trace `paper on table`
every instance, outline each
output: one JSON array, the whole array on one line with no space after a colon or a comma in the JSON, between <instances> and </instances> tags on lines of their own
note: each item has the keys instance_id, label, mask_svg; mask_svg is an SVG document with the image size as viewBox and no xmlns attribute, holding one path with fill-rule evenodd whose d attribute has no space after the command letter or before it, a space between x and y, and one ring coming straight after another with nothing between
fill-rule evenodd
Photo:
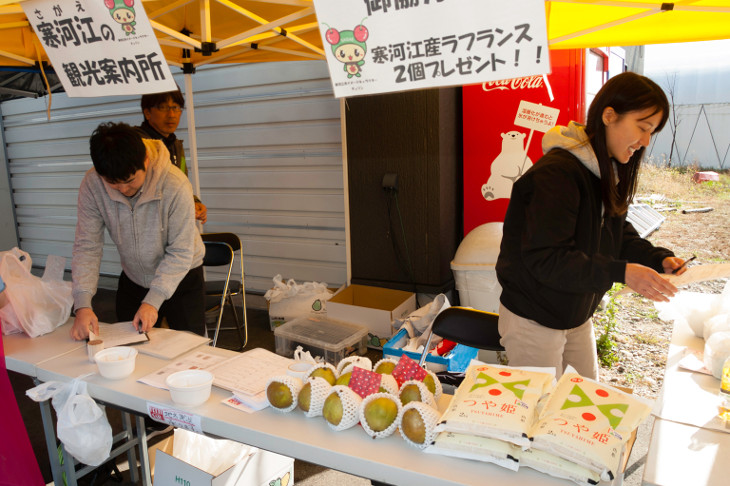
<instances>
[{"instance_id":1,"label":"paper on table","mask_svg":"<svg viewBox=\"0 0 730 486\"><path fill-rule=\"evenodd\" d=\"M730 277L730 263L721 263L719 264L704 264L688 267L686 271L680 275L666 274L660 274L677 288L694 283ZM635 291L628 286L619 291L617 295L627 294Z\"/></svg>"},{"instance_id":2,"label":"paper on table","mask_svg":"<svg viewBox=\"0 0 730 486\"><path fill-rule=\"evenodd\" d=\"M146 333L139 333L130 320L113 324L99 322L99 336L90 331L89 340L95 340L99 339L103 341L105 348L145 342L150 341Z\"/></svg>"},{"instance_id":3,"label":"paper on table","mask_svg":"<svg viewBox=\"0 0 730 486\"><path fill-rule=\"evenodd\" d=\"M229 406L248 413L252 413L263 409L269 406L266 394L267 393L263 392L255 396L251 396L245 395L241 397L235 394L221 402L222 403Z\"/></svg>"},{"instance_id":4,"label":"paper on table","mask_svg":"<svg viewBox=\"0 0 730 486\"><path fill-rule=\"evenodd\" d=\"M708 264L694 265L686 269L688 270L680 275L663 275L674 285L678 287L698 282L730 277L730 263L722 263L718 264Z\"/></svg>"},{"instance_id":5,"label":"paper on table","mask_svg":"<svg viewBox=\"0 0 730 486\"><path fill-rule=\"evenodd\" d=\"M728 429L718 415L722 400L718 393L720 382L712 376L702 373L676 370L665 374L665 380L661 395L655 404L652 414L663 419L707 429L715 430L730 433L730 429ZM693 351L685 349L683 360Z\"/></svg>"},{"instance_id":6,"label":"paper on table","mask_svg":"<svg viewBox=\"0 0 730 486\"><path fill-rule=\"evenodd\" d=\"M163 359L172 359L198 346L209 342L211 340L206 337L189 332L163 328L153 328L148 333L150 337L148 342L138 348L138 352Z\"/></svg>"},{"instance_id":7,"label":"paper on table","mask_svg":"<svg viewBox=\"0 0 730 486\"><path fill-rule=\"evenodd\" d=\"M168 389L165 380L169 375L178 371L193 369L208 369L230 358L222 356L215 355L206 351L202 350L192 352L180 357L173 362L156 371L138 379L139 382L144 383L157 388Z\"/></svg>"},{"instance_id":8,"label":"paper on table","mask_svg":"<svg viewBox=\"0 0 730 486\"><path fill-rule=\"evenodd\" d=\"M294 360L283 357L262 348L256 348L231 358L209 369L215 374L214 385L234 392L238 397L245 396L254 396L264 391L269 378L279 374L285 374L288 367Z\"/></svg>"}]
</instances>

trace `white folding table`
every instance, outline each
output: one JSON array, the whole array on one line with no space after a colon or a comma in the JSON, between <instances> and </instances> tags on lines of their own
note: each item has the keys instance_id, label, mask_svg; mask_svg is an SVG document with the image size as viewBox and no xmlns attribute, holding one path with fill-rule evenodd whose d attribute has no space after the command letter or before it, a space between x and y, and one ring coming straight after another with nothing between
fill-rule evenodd
<instances>
[{"instance_id":1,"label":"white folding table","mask_svg":"<svg viewBox=\"0 0 730 486\"><path fill-rule=\"evenodd\" d=\"M30 377L37 383L44 380L38 378L38 368L44 363L71 353L77 356L81 354L88 360L85 341L74 341L70 335L70 329L73 323L73 316L53 332L33 338L21 333L3 336L3 345L7 369ZM51 468L55 484L64 484L64 472L66 477L65 484L76 486L76 479L92 471L94 467L86 466L76 471L74 459L62 448L64 464L60 463L56 442L55 428L52 417L50 399L39 403ZM139 445L140 455L147 454L147 446L143 416L136 415L138 436L134 437L130 414L122 410L122 420L123 430L112 438L115 445L109 457L114 458L126 452L130 470L130 480L137 482L137 461L134 448ZM144 473L150 464L142 461L143 484L150 485L149 472ZM71 376L60 381L68 381L75 376Z\"/></svg>"},{"instance_id":2,"label":"white folding table","mask_svg":"<svg viewBox=\"0 0 730 486\"><path fill-rule=\"evenodd\" d=\"M565 486L573 483L549 476L527 468L514 472L492 464L424 453L408 445L398 434L378 441L371 438L358 426L339 432L331 430L322 417L308 419L298 409L285 415L269 408L249 414L220 403L230 396L230 392L214 387L210 399L203 405L186 410L172 402L168 391L141 384L138 379L165 366L168 362L139 353L133 375L121 380L108 380L97 374L86 379L91 396L108 404L141 414L147 414L147 401L198 414L201 418L202 429L207 434L236 441L298 459L355 475L391 484L416 484L425 486L466 485L482 485L493 482L502 486L530 484L540 486ZM95 366L86 359L85 351L79 350L41 363L38 368L38 379L43 380L65 380L95 370ZM207 348L211 352L226 355L233 352L217 348ZM142 456L144 462L149 458Z\"/></svg>"},{"instance_id":3,"label":"white folding table","mask_svg":"<svg viewBox=\"0 0 730 486\"><path fill-rule=\"evenodd\" d=\"M730 480L730 429L723 431L708 428L713 411L717 411L719 380L709 375L683 370L677 366L685 353L685 348L701 352L704 348L704 340L695 336L686 323L675 321L667 362L664 381L658 404L657 416L654 423L643 475L643 484L655 486L684 486L691 485L716 486L727 485Z\"/></svg>"}]
</instances>

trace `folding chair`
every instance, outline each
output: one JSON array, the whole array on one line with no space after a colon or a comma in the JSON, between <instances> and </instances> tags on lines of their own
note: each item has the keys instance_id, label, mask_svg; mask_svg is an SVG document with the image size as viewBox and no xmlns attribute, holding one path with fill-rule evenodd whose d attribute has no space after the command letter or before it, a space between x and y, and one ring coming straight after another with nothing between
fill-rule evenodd
<instances>
[{"instance_id":1,"label":"folding chair","mask_svg":"<svg viewBox=\"0 0 730 486\"><path fill-rule=\"evenodd\" d=\"M423 366L427 356L432 338L434 334L454 342L480 349L496 351L505 351L500 342L500 336L498 330L498 314L456 306L445 309L435 317L421 357L418 364Z\"/></svg>"},{"instance_id":2,"label":"folding chair","mask_svg":"<svg viewBox=\"0 0 730 486\"><path fill-rule=\"evenodd\" d=\"M237 330L241 344L240 350L247 345L247 326L243 258L242 245L238 236L233 233L203 233L201 236L205 245L206 249L203 265L207 267L216 267L227 266L225 280L205 280L206 296L220 297L218 315L212 345L216 347L220 330ZM226 303L227 301L235 318L235 327L228 327L220 328ZM235 258L235 251L238 251L241 269L240 280L231 279ZM241 298L243 317L239 318L232 297L240 294ZM207 312L216 307L206 308Z\"/></svg>"}]
</instances>

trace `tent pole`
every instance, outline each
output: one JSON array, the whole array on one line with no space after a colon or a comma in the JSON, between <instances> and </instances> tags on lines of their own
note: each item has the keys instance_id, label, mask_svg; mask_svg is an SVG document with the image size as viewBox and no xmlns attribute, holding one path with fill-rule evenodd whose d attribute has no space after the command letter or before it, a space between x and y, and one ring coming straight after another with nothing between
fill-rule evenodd
<instances>
[{"instance_id":1,"label":"tent pole","mask_svg":"<svg viewBox=\"0 0 730 486\"><path fill-rule=\"evenodd\" d=\"M340 98L340 105L341 132L342 148L342 159L344 199L345 236L346 252L346 280L345 285L349 286L351 282L351 247L350 224L349 201L349 182L348 169L347 148L346 125L346 110L347 112L346 98Z\"/></svg>"},{"instance_id":2,"label":"tent pole","mask_svg":"<svg viewBox=\"0 0 730 486\"><path fill-rule=\"evenodd\" d=\"M189 173L193 188L194 194L200 197L200 188L198 164L197 142L195 124L194 106L192 82L192 73L184 73L185 97L185 102L187 118L187 123L189 138L189 147L191 158L191 162L189 166Z\"/></svg>"}]
</instances>

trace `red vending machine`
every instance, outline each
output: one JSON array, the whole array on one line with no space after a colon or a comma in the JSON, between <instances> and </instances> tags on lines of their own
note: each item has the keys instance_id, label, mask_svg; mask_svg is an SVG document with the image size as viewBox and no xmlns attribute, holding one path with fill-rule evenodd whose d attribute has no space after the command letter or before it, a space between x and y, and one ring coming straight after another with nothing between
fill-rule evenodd
<instances>
[{"instance_id":1,"label":"red vending machine","mask_svg":"<svg viewBox=\"0 0 730 486\"><path fill-rule=\"evenodd\" d=\"M565 125L572 120L583 122L585 117L585 81L586 49L550 51L552 73L547 75L548 85L544 81L543 76L532 76L463 87L463 109L464 235L484 223L504 221L513 181L542 156L542 132L534 131L531 135L528 129L515 125L515 119L521 100L559 109L557 124ZM554 97L551 101L550 89Z\"/></svg>"}]
</instances>

